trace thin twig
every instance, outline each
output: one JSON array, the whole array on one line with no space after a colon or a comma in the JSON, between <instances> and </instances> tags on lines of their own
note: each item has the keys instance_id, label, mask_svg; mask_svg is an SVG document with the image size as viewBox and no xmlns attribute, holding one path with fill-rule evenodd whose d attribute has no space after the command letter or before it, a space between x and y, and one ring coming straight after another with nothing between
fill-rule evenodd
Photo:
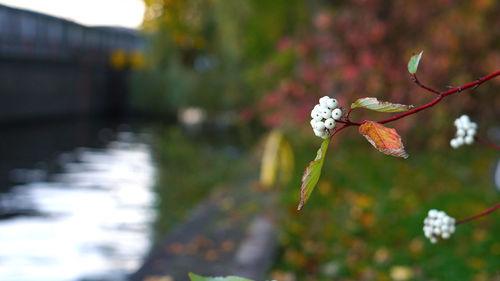
<instances>
[{"instance_id":1,"label":"thin twig","mask_svg":"<svg viewBox=\"0 0 500 281\"><path fill-rule=\"evenodd\" d=\"M478 214L474 215L470 217L459 220L454 224L457 225L470 221L488 214L500 208L500 203L499 203L494 206Z\"/></svg>"},{"instance_id":2,"label":"thin twig","mask_svg":"<svg viewBox=\"0 0 500 281\"><path fill-rule=\"evenodd\" d=\"M420 87L428 91L437 95L440 95L441 93L441 92L427 86L421 83L418 79L416 75L417 74L412 74L411 77L413 82Z\"/></svg>"},{"instance_id":3,"label":"thin twig","mask_svg":"<svg viewBox=\"0 0 500 281\"><path fill-rule=\"evenodd\" d=\"M363 123L353 122L349 121L351 120L336 120L337 123L346 124L344 125L353 126L359 126Z\"/></svg>"},{"instance_id":4,"label":"thin twig","mask_svg":"<svg viewBox=\"0 0 500 281\"><path fill-rule=\"evenodd\" d=\"M442 93L432 101L424 105L406 112L384 120L378 121L378 123L382 124L392 122L394 121L416 113L423 110L431 107L436 104L440 101L445 97L467 89L476 87L484 82L489 80L495 77L500 75L500 71L498 71L493 73L469 83L462 86L453 88Z\"/></svg>"},{"instance_id":5,"label":"thin twig","mask_svg":"<svg viewBox=\"0 0 500 281\"><path fill-rule=\"evenodd\" d=\"M336 129L332 132L331 131L331 135L332 139L331 137L330 142L337 133L350 126L353 126L349 124L345 124L347 125L343 125L343 126Z\"/></svg>"},{"instance_id":6,"label":"thin twig","mask_svg":"<svg viewBox=\"0 0 500 281\"><path fill-rule=\"evenodd\" d=\"M482 144L487 146L496 150L499 150L500 152L500 145L497 145L481 138L477 137L475 137L475 140Z\"/></svg>"},{"instance_id":7,"label":"thin twig","mask_svg":"<svg viewBox=\"0 0 500 281\"><path fill-rule=\"evenodd\" d=\"M346 120L350 121L350 115L353 109L354 108L350 108L348 112L347 111Z\"/></svg>"}]
</instances>

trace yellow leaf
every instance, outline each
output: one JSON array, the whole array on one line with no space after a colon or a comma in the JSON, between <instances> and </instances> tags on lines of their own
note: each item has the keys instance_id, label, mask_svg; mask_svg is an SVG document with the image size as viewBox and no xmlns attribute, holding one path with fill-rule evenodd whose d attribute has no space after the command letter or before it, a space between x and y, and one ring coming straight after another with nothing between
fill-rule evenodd
<instances>
[{"instance_id":1,"label":"yellow leaf","mask_svg":"<svg viewBox=\"0 0 500 281\"><path fill-rule=\"evenodd\" d=\"M279 179L282 184L288 183L292 176L294 167L294 157L292 148L287 140L280 131L274 130L267 136L262 159L260 179L261 184L265 187L269 187L273 185L278 177L278 171L279 173Z\"/></svg>"},{"instance_id":2,"label":"yellow leaf","mask_svg":"<svg viewBox=\"0 0 500 281\"><path fill-rule=\"evenodd\" d=\"M280 146L280 143L282 136L281 132L275 130L270 133L267 138L262 159L260 178L261 184L266 187L269 187L273 185L275 181L278 165L278 154Z\"/></svg>"}]
</instances>

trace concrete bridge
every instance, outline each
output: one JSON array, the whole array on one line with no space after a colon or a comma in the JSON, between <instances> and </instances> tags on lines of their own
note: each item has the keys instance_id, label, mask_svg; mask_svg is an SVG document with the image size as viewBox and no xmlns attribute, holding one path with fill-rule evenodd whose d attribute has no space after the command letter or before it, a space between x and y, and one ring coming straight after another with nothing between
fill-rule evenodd
<instances>
[{"instance_id":1,"label":"concrete bridge","mask_svg":"<svg viewBox=\"0 0 500 281\"><path fill-rule=\"evenodd\" d=\"M145 40L136 30L108 27L88 27L63 19L26 10L11 8L0 4L0 123L9 123L14 121L67 116L107 114L117 114L122 111L127 102L128 69L140 67L142 60L142 53L145 47Z\"/></svg>"}]
</instances>

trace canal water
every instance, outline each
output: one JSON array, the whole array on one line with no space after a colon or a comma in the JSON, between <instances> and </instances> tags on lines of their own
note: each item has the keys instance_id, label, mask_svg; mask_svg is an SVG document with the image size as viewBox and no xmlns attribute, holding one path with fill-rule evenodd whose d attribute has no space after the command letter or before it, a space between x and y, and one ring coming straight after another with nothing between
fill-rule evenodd
<instances>
[{"instance_id":1,"label":"canal water","mask_svg":"<svg viewBox=\"0 0 500 281\"><path fill-rule=\"evenodd\" d=\"M86 122L69 122L39 126L25 126L4 129L1 134L2 144L0 150L2 157L0 168L0 280L19 281L126 280L127 275L137 270L151 246L155 217L155 197L153 187L155 183L155 167L147 134L135 132L126 125L95 124Z\"/></svg>"}]
</instances>

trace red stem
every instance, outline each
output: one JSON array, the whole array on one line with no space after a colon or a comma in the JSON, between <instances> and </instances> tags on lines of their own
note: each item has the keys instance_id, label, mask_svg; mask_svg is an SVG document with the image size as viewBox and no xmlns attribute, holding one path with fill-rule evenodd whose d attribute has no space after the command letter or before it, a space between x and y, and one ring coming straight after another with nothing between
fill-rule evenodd
<instances>
[{"instance_id":1,"label":"red stem","mask_svg":"<svg viewBox=\"0 0 500 281\"><path fill-rule=\"evenodd\" d=\"M500 71L497 71L474 81L459 87L455 87L444 92L440 92L424 85L420 83L416 75L411 75L417 85L429 91L438 95L435 99L430 102L426 104L403 113L384 120L378 121L379 124L383 124L395 121L405 117L416 113L431 107L438 103L445 97L471 88L474 89L484 82L485 82L500 75ZM335 131L332 136L336 134L338 131L342 130L347 127L354 126L360 126L362 123L350 121L350 114L352 111L352 107L348 112L346 116L346 120L337 120L338 123L344 124L344 126ZM495 149L500 150L500 146L495 145L491 143L478 139L478 141L486 145Z\"/></svg>"},{"instance_id":2,"label":"red stem","mask_svg":"<svg viewBox=\"0 0 500 281\"><path fill-rule=\"evenodd\" d=\"M359 126L363 123L353 122L349 120L338 120L335 122L339 123L349 126Z\"/></svg>"},{"instance_id":3,"label":"red stem","mask_svg":"<svg viewBox=\"0 0 500 281\"><path fill-rule=\"evenodd\" d=\"M346 116L346 118L349 122L350 119L350 115L353 109L354 108L350 108Z\"/></svg>"},{"instance_id":4,"label":"red stem","mask_svg":"<svg viewBox=\"0 0 500 281\"><path fill-rule=\"evenodd\" d=\"M475 136L475 140L484 145L489 147L500 151L500 146L492 143L486 140L476 137Z\"/></svg>"},{"instance_id":5,"label":"red stem","mask_svg":"<svg viewBox=\"0 0 500 281\"><path fill-rule=\"evenodd\" d=\"M437 95L440 95L441 93L441 92L434 89L426 86L421 83L418 79L416 75L417 74L414 74L411 76L414 83L420 87L424 89Z\"/></svg>"},{"instance_id":6,"label":"red stem","mask_svg":"<svg viewBox=\"0 0 500 281\"><path fill-rule=\"evenodd\" d=\"M436 104L445 97L467 89L476 87L480 85L480 84L493 78L500 75L500 71L498 71L478 79L476 81L466 84L462 86L456 87L444 92L440 93L439 96L429 103L401 114L384 120L378 121L378 123L382 124L391 122L402 118L416 113L423 110L431 107Z\"/></svg>"},{"instance_id":7,"label":"red stem","mask_svg":"<svg viewBox=\"0 0 500 281\"><path fill-rule=\"evenodd\" d=\"M467 218L462 219L456 222L455 225L457 225L470 221L488 214L500 208L500 203L499 203L494 206L480 213Z\"/></svg>"},{"instance_id":8,"label":"red stem","mask_svg":"<svg viewBox=\"0 0 500 281\"><path fill-rule=\"evenodd\" d=\"M345 124L344 126L340 127L333 131L333 133L331 133L331 137L333 137L330 139L330 143L333 138L334 137L333 136L337 134L337 133L350 126L353 126L349 124Z\"/></svg>"}]
</instances>

